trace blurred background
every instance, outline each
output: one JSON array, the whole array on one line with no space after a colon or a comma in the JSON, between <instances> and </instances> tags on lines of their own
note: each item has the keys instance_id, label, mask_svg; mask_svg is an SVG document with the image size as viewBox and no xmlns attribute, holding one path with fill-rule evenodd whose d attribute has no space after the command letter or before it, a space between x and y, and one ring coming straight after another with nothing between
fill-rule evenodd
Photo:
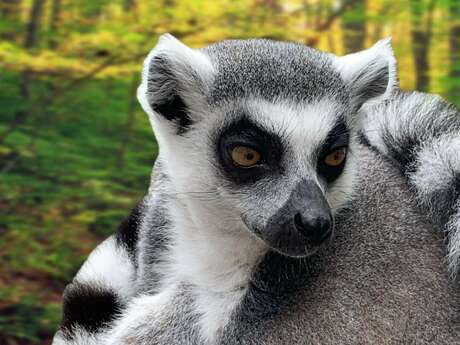
<instances>
[{"instance_id":1,"label":"blurred background","mask_svg":"<svg viewBox=\"0 0 460 345\"><path fill-rule=\"evenodd\" d=\"M161 33L170 32L194 48L227 38L263 37L301 42L337 54L344 54L362 49L391 34L398 61L402 87L438 93L460 105L460 1L408 0L404 1L382 0L216 0L210 1L150 0L0 0L0 345L48 344L59 321L62 290L97 243L116 229L117 225L147 189L150 171L156 155L157 147L145 114L141 110L135 97L142 61Z\"/></svg>"}]
</instances>

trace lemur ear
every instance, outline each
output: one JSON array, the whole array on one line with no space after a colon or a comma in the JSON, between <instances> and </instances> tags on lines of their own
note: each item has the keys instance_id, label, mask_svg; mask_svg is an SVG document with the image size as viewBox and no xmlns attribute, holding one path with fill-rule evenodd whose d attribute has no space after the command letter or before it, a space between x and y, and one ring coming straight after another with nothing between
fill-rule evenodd
<instances>
[{"instance_id":1,"label":"lemur ear","mask_svg":"<svg viewBox=\"0 0 460 345\"><path fill-rule=\"evenodd\" d=\"M356 53L337 58L335 62L339 72L351 91L352 101L357 110L363 104L369 100L378 101L390 97L393 92L398 88L398 83L396 61L391 44L391 38L387 38L379 41L370 48Z\"/></svg>"},{"instance_id":2,"label":"lemur ear","mask_svg":"<svg viewBox=\"0 0 460 345\"><path fill-rule=\"evenodd\" d=\"M142 82L138 89L137 95L142 106L149 115L152 122L159 118L168 120L176 129L177 134L183 133L195 120L192 115L193 111L191 108L199 102L205 99L206 90L212 81L213 71L212 63L207 56L198 50L191 49L169 34L163 34L157 44L145 59L142 76Z\"/></svg>"}]
</instances>

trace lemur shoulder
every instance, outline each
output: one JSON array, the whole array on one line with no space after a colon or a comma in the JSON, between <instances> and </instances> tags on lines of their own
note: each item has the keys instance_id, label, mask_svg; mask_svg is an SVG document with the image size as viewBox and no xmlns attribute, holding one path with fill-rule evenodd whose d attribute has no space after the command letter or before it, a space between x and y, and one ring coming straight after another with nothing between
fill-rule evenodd
<instances>
[{"instance_id":1,"label":"lemur shoulder","mask_svg":"<svg viewBox=\"0 0 460 345\"><path fill-rule=\"evenodd\" d=\"M460 116L458 110L435 95L398 92L395 60L388 40L381 41L367 50L340 58L302 45L257 39L226 41L201 49L191 49L169 35L164 35L146 59L138 97L152 124L160 149L148 193L116 232L95 249L64 293L64 318L53 344L361 344L452 344L460 342L458 284L452 277L457 272L460 255Z\"/></svg>"}]
</instances>

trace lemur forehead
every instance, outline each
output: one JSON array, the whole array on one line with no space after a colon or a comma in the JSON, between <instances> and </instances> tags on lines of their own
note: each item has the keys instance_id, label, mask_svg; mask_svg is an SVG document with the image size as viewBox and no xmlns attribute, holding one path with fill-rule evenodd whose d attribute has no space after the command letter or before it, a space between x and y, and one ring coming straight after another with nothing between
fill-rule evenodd
<instances>
[{"instance_id":1,"label":"lemur forehead","mask_svg":"<svg viewBox=\"0 0 460 345\"><path fill-rule=\"evenodd\" d=\"M270 101L284 99L296 102L313 102L326 97L330 97L339 102L347 102L348 94L344 83L338 72L333 67L331 55L300 44L273 41L262 39L254 39L252 40L231 40L220 42L201 50L209 57L216 69L216 72L210 92L209 99L210 103L216 104L249 97L260 97Z\"/></svg>"},{"instance_id":2,"label":"lemur forehead","mask_svg":"<svg viewBox=\"0 0 460 345\"><path fill-rule=\"evenodd\" d=\"M342 104L333 101L324 99L307 104L301 105L290 102L280 102L274 103L258 99L250 99L244 103L244 113L248 115L251 120L257 123L262 127L277 133L282 134L284 138L292 143L294 147L302 147L301 151L313 149L318 145L323 144L333 128L340 124L348 128L346 113L349 109L340 105Z\"/></svg>"}]
</instances>

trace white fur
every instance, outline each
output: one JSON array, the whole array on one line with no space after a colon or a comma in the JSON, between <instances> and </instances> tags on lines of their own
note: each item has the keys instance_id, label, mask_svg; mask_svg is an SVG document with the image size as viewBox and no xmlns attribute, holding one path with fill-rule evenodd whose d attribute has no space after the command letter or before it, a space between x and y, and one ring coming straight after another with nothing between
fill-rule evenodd
<instances>
[{"instance_id":1,"label":"white fur","mask_svg":"<svg viewBox=\"0 0 460 345\"><path fill-rule=\"evenodd\" d=\"M169 179L162 192L172 194L167 206L169 213L174 216L171 220L170 236L172 241L160 265L162 280L159 293L153 296L142 296L131 301L127 312L115 324L104 344L131 343L135 340L147 339L152 326L157 326L171 305L178 287L185 283L194 298L193 307L200 316L198 322L201 339L207 344L213 344L244 296L254 269L268 249L267 244L250 232L242 217L249 208L255 218L266 220L283 205L298 181L308 179L316 181L325 194L334 212L351 196L353 161L351 156L343 174L333 185L327 186L318 179L316 169L317 153L343 109L332 99L323 99L310 104L293 104L286 101L269 102L259 99L236 100L259 125L273 131L281 132L292 150L288 158L290 170L280 179L259 183L260 190L268 191L265 199L256 204L255 196L226 190L222 177L209 168L215 161L215 146L210 137L228 121L224 108L211 109L198 89L208 87L212 82L215 70L210 60L203 52L189 48L168 34L163 36L144 62L143 79L138 89L138 99L149 117L161 150L158 158ZM92 281L98 279L119 291L132 292L132 269L126 262L126 252L120 252L111 238L91 255L76 279ZM193 136L186 132L179 136L169 121L155 113L150 105L151 100L164 98L171 86L178 87L191 117L199 126L193 129ZM337 59L337 65L345 80L352 80L363 66L376 65L390 61L387 44L381 43L363 53ZM165 82L156 90L148 90L148 82L152 58L166 57L176 77L175 84L158 74L158 79ZM149 227L145 222L141 228ZM236 104L225 104L229 107Z\"/></svg>"},{"instance_id":2,"label":"white fur","mask_svg":"<svg viewBox=\"0 0 460 345\"><path fill-rule=\"evenodd\" d=\"M165 289L172 284L183 282L191 283L195 288L195 308L201 314L200 325L203 338L211 344L220 329L225 326L231 313L238 305L244 295L252 270L268 248L262 241L251 234L241 220L238 209L247 210L244 197L239 196L236 200L233 195L226 194L221 198L217 197L226 191L214 188L222 184L221 178L209 174L209 161L211 157L212 146L206 134L220 126L219 117L214 113L204 117L197 131L192 138L172 136L164 143L161 153L161 160L168 171L177 197L167 207L174 216L173 242L164 280ZM316 167L309 162L316 159L313 153L319 148L335 123L339 105L329 101L320 101L314 104L296 105L280 102L272 103L259 99L246 100L243 106L248 110L248 114L257 114L256 122L270 130L284 132L295 152L291 160L298 163L298 168L288 172L284 182L277 179L276 183L285 183L285 193L267 199L265 204L261 204L258 212L262 218L266 218L283 205L290 191L300 179L315 179L321 188L325 187L317 180ZM334 187L327 191L332 208L337 209L351 193L351 174L343 174ZM193 193L197 191L202 192L197 196Z\"/></svg>"},{"instance_id":3,"label":"white fur","mask_svg":"<svg viewBox=\"0 0 460 345\"><path fill-rule=\"evenodd\" d=\"M460 200L458 200L455 206L456 211L451 217L447 224L446 229L450 234L448 246L448 260L450 273L452 278L454 278L457 276L460 265Z\"/></svg>"},{"instance_id":4,"label":"white fur","mask_svg":"<svg viewBox=\"0 0 460 345\"><path fill-rule=\"evenodd\" d=\"M161 266L163 271L163 289L167 290L169 286L184 282L194 285L195 309L201 316L199 323L203 340L212 344L219 331L225 327L232 312L240 303L245 293L252 271L267 250L267 245L251 234L242 221L239 213L248 209L244 197L227 194L222 185L221 177L210 175L209 161L213 159L213 143L209 142L209 133L222 126L223 116L218 111L202 108L200 125L195 131L193 138L188 138L187 133L179 137L173 132L162 133L160 159L171 180L174 196L168 207L170 213L174 215L172 233L173 240L169 256L164 258L165 264ZM290 142L290 146L295 149L294 156L289 159L297 164L297 169L288 172L284 180L275 182L284 185L285 192L267 199L265 204L261 204L257 211L264 220L282 206L297 181L306 178L316 180L318 184L326 193L333 210L338 209L351 193L351 174L345 174L327 191L317 177L315 164L316 158L315 154L336 121L339 105L329 100L322 100L313 104L296 105L283 102L272 103L259 99L245 100L242 106L248 110L247 114L257 114L253 120L269 130L282 132Z\"/></svg>"},{"instance_id":5,"label":"white fur","mask_svg":"<svg viewBox=\"0 0 460 345\"><path fill-rule=\"evenodd\" d=\"M377 104L371 103L363 105L360 118L361 122L360 126L363 130L370 143L384 155L389 155L387 145L383 140L382 135L388 133L397 140L402 140L409 137L417 138L421 135L426 137L431 135L431 130L437 128L437 121L443 122L443 118L431 117L432 110L441 99L439 96L419 94L420 93L413 93L402 102L393 102ZM426 116L430 116L430 121L431 125L421 129L421 124L426 122Z\"/></svg>"},{"instance_id":6,"label":"white fur","mask_svg":"<svg viewBox=\"0 0 460 345\"><path fill-rule=\"evenodd\" d=\"M335 59L335 65L341 74L346 83L357 83L360 85L351 85L351 87L358 88L364 88L368 85L368 80L372 79L375 72L388 65L388 74L389 78L387 87L385 93L381 96L375 98L372 102L377 102L389 98L398 87L396 60L391 45L391 38L387 38L379 41L370 48L356 53L346 55ZM363 74L363 71L368 71L368 74Z\"/></svg>"},{"instance_id":7,"label":"white fur","mask_svg":"<svg viewBox=\"0 0 460 345\"><path fill-rule=\"evenodd\" d=\"M167 56L176 74L183 84L184 89L188 86L191 91L195 88L190 71L191 68L200 79L203 84L210 84L214 73L214 68L208 57L199 50L189 48L170 34L163 34L159 39L157 44L148 55L144 62L142 74L142 81L137 91L137 97L143 109L148 115L155 133L160 139L162 131L168 131L168 127L160 129L156 128L159 123L167 121L153 111L147 98L147 84L149 76L151 62L154 57L161 56ZM193 103L202 96L197 93L193 93L189 95L185 94L183 99L188 103ZM168 85L164 85L159 89L154 91L154 97L159 99L163 97L163 92L168 89Z\"/></svg>"},{"instance_id":8,"label":"white fur","mask_svg":"<svg viewBox=\"0 0 460 345\"><path fill-rule=\"evenodd\" d=\"M412 155L406 174L417 201L421 207L430 212L431 218L444 222L439 216L444 216L446 210L440 210L441 206L436 203L436 199L443 198L447 201L453 196L449 193L455 186L457 177L460 170L460 138L457 127L459 123L458 112L456 108L450 106L438 96L413 92L409 94L398 94L394 100L374 106L364 107L363 114L362 128L371 145L384 155L391 158L396 158L388 148L389 143L384 142L383 136L387 136L397 145L404 145L412 142L417 145L411 148ZM443 226L449 235L448 248L448 259L451 276L455 277L460 267L460 210L459 205L453 205L451 218ZM444 128L444 135L439 133L440 128Z\"/></svg>"},{"instance_id":9,"label":"white fur","mask_svg":"<svg viewBox=\"0 0 460 345\"><path fill-rule=\"evenodd\" d=\"M68 339L59 331L57 332L52 341L52 345L101 345L101 341L102 333L91 333L82 328L74 327L73 330L73 334L72 339Z\"/></svg>"},{"instance_id":10,"label":"white fur","mask_svg":"<svg viewBox=\"0 0 460 345\"><path fill-rule=\"evenodd\" d=\"M117 245L113 237L109 237L93 251L76 276L75 280L80 283L85 283L89 285L97 285L108 288L113 291L116 291L118 296L126 301L134 294L135 288L134 284L135 276L135 270L132 262L127 253L126 249Z\"/></svg>"},{"instance_id":11,"label":"white fur","mask_svg":"<svg viewBox=\"0 0 460 345\"><path fill-rule=\"evenodd\" d=\"M137 297L132 300L128 308L120 319L116 320L114 325L108 333L100 337L99 345L137 344L146 344L152 337L151 330L151 326L160 323L162 319L162 313L164 313L170 303L176 288L172 285L170 288L155 295L145 295ZM156 339L160 344L162 339ZM167 327L167 324L159 327Z\"/></svg>"},{"instance_id":12,"label":"white fur","mask_svg":"<svg viewBox=\"0 0 460 345\"><path fill-rule=\"evenodd\" d=\"M200 320L201 336L208 342L212 343L218 331L225 326L232 311L241 301L254 266L263 255L267 249L266 245L250 234L241 221L233 216L223 207L209 207L212 202L191 200L184 197L179 201L173 201L170 205L170 211L174 214L173 243L168 261L169 267L165 268L166 273L163 284L165 290L172 284L180 282L191 283L195 288L195 302L196 310L203 316ZM192 215L201 215L200 219L195 219Z\"/></svg>"},{"instance_id":13,"label":"white fur","mask_svg":"<svg viewBox=\"0 0 460 345\"><path fill-rule=\"evenodd\" d=\"M337 115L340 111L340 104L330 99L323 99L310 104L298 104L282 101L274 103L258 99L253 99L248 102L248 106L254 113L258 114L258 121L275 132L286 133L290 143L290 147L295 149L295 156L291 158L298 163L298 169L288 172L288 179L291 186L303 179L312 179L318 184L325 194L329 204L333 211L337 210L352 196L354 176L353 171L354 161L350 155L344 171L329 189L319 180L316 171L316 151L322 144L337 120ZM279 202L276 206L281 206L285 201L282 194L276 197ZM346 121L351 125L354 120L350 116ZM350 147L350 151L354 150L353 142Z\"/></svg>"},{"instance_id":14,"label":"white fur","mask_svg":"<svg viewBox=\"0 0 460 345\"><path fill-rule=\"evenodd\" d=\"M426 199L438 190L444 190L452 186L456 178L455 174L460 171L460 138L456 135L444 135L433 141L424 145L421 149L417 156L417 167L420 167L415 173L410 176L411 183L416 186L420 198Z\"/></svg>"},{"instance_id":15,"label":"white fur","mask_svg":"<svg viewBox=\"0 0 460 345\"><path fill-rule=\"evenodd\" d=\"M417 155L416 170L410 177L410 181L416 188L418 199L425 203L429 203L430 197L439 191L443 192L451 188L455 185L455 180L460 170L460 138L457 133L444 135L426 144L421 149ZM449 269L453 277L455 277L460 267L460 200L454 208L455 212L451 217L446 226L446 230L449 234L448 255ZM427 204L430 209L432 205Z\"/></svg>"}]
</instances>

